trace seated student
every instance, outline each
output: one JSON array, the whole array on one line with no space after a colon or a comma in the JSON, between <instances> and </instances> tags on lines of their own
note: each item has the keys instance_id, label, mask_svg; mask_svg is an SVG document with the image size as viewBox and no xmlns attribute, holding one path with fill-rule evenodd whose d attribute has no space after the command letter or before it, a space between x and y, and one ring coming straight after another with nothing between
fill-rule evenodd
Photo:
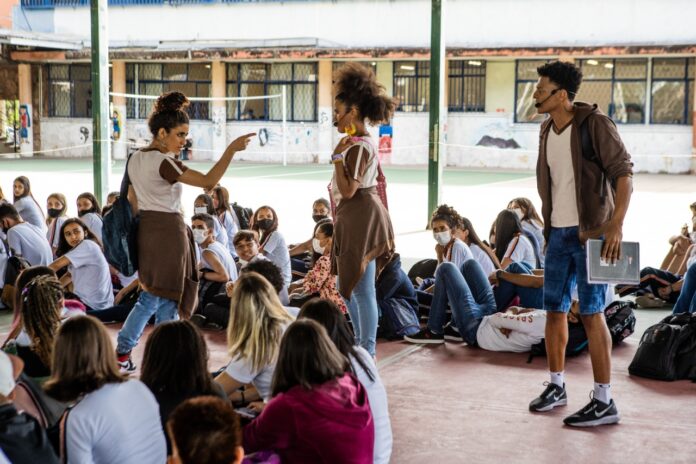
<instances>
[{"instance_id":1,"label":"seated student","mask_svg":"<svg viewBox=\"0 0 696 464\"><path fill-rule=\"evenodd\" d=\"M279 221L275 210L268 206L262 206L255 211L253 218L252 229L259 233L260 239L261 252L277 266L281 269L286 287L291 283L291 271L290 258L287 246L284 237L278 230Z\"/></svg>"},{"instance_id":2,"label":"seated student","mask_svg":"<svg viewBox=\"0 0 696 464\"><path fill-rule=\"evenodd\" d=\"M683 276L666 271L650 267L646 267L640 270L640 283L637 285L620 285L616 287L616 291L620 297L634 294L638 295L636 302L641 308L658 308L663 306L668 303L673 304L677 301L683 285Z\"/></svg>"},{"instance_id":3,"label":"seated student","mask_svg":"<svg viewBox=\"0 0 696 464\"><path fill-rule=\"evenodd\" d=\"M543 308L543 287L544 279L543 270L531 270L527 267L518 263L512 263L504 270L500 269L490 276L489 280L494 286L494 293L498 311L502 311L510 305L516 297L519 298L519 306L527 308Z\"/></svg>"},{"instance_id":4,"label":"seated student","mask_svg":"<svg viewBox=\"0 0 696 464\"><path fill-rule=\"evenodd\" d=\"M434 293L427 326L416 334L403 337L406 341L419 344L437 344L444 343L445 339L458 342L464 341L471 346L476 346L476 333L482 319L496 312L497 308L492 288L477 261L470 259L465 262L460 270L452 263L441 263L436 272ZM445 325L445 319L448 305L452 313L452 324Z\"/></svg>"},{"instance_id":5,"label":"seated student","mask_svg":"<svg viewBox=\"0 0 696 464\"><path fill-rule=\"evenodd\" d=\"M76 202L77 204L78 216L100 242L102 242L102 238L103 220L101 214L101 209L98 201L92 193L86 192L79 195Z\"/></svg>"},{"instance_id":6,"label":"seated student","mask_svg":"<svg viewBox=\"0 0 696 464\"><path fill-rule=\"evenodd\" d=\"M416 290L408 276L401 267L401 259L399 253L394 253L389 261L382 270L376 281L376 291L377 303L380 313L377 337L389 339L400 339L405 335L412 335L418 332L420 325L418 312L419 306Z\"/></svg>"},{"instance_id":7,"label":"seated student","mask_svg":"<svg viewBox=\"0 0 696 464\"><path fill-rule=\"evenodd\" d=\"M114 299L114 305L108 308L99 310L88 310L86 314L94 317L105 323L124 322L134 307L141 291L140 282L136 274L136 278L127 285L119 290ZM147 323L154 324L155 319L154 315Z\"/></svg>"},{"instance_id":8,"label":"seated student","mask_svg":"<svg viewBox=\"0 0 696 464\"><path fill-rule=\"evenodd\" d=\"M219 222L226 231L228 240L227 246L230 253L235 259L237 256L233 241L234 237L239 230L238 224L234 221L234 213L231 207L229 199L229 193L227 189L221 186L216 186L211 193L214 208Z\"/></svg>"},{"instance_id":9,"label":"seated student","mask_svg":"<svg viewBox=\"0 0 696 464\"><path fill-rule=\"evenodd\" d=\"M269 260L260 251L260 247L258 237L258 233L252 230L240 230L234 237L233 242L237 255L239 259L239 263L242 267L249 263L259 260Z\"/></svg>"},{"instance_id":10,"label":"seated student","mask_svg":"<svg viewBox=\"0 0 696 464\"><path fill-rule=\"evenodd\" d=\"M91 316L80 316L68 319L60 328L54 349L52 376L44 386L48 394L59 401L75 403L65 420L64 433L65 455L61 457L75 463L92 462L121 464L160 463L166 461L166 443L162 429L157 401L148 388L138 380L128 380L120 374L111 339L103 324Z\"/></svg>"},{"instance_id":11,"label":"seated student","mask_svg":"<svg viewBox=\"0 0 696 464\"><path fill-rule=\"evenodd\" d=\"M500 263L493 250L480 239L475 230L472 223L468 218L459 216L459 225L455 231L455 235L466 244L468 245L475 260L480 264L487 276L500 268Z\"/></svg>"},{"instance_id":12,"label":"seated student","mask_svg":"<svg viewBox=\"0 0 696 464\"><path fill-rule=\"evenodd\" d=\"M523 230L533 235L537 242L540 250L541 267L543 267L544 261L544 257L545 239L543 234L544 226L543 221L537 211L532 202L527 198L521 196L510 201L507 208L515 213L520 221Z\"/></svg>"},{"instance_id":13,"label":"seated student","mask_svg":"<svg viewBox=\"0 0 696 464\"><path fill-rule=\"evenodd\" d=\"M347 358L340 353L327 334L325 329L315 321L304 319L291 324L282 340L277 367L273 376L273 397L260 415L243 429L243 444L246 452L271 449L280 455L282 462L287 464L324 462L361 463L374 462L375 427L366 389L350 371L351 366Z\"/></svg>"},{"instance_id":14,"label":"seated student","mask_svg":"<svg viewBox=\"0 0 696 464\"><path fill-rule=\"evenodd\" d=\"M305 256L314 254L312 243L314 238L314 234L312 238L300 244L290 245L289 252L291 259L291 263L293 275L301 277L307 273L311 267L308 262ZM314 233L316 233L316 226L321 222L327 220L331 220L330 213L330 205L329 201L323 198L319 198L313 203L312 210L312 218L315 224Z\"/></svg>"},{"instance_id":15,"label":"seated student","mask_svg":"<svg viewBox=\"0 0 696 464\"><path fill-rule=\"evenodd\" d=\"M220 222L215 211L213 200L208 194L201 194L194 200L194 214L208 214L214 218L214 236L216 241L227 247L228 245L228 237L227 232Z\"/></svg>"},{"instance_id":16,"label":"seated student","mask_svg":"<svg viewBox=\"0 0 696 464\"><path fill-rule=\"evenodd\" d=\"M200 275L198 312L200 311L211 301L211 297L219 293L227 282L237 280L237 269L234 259L225 246L215 240L213 234L215 218L205 213L192 216L192 227L194 239L201 249L201 258L198 266Z\"/></svg>"},{"instance_id":17,"label":"seated student","mask_svg":"<svg viewBox=\"0 0 696 464\"><path fill-rule=\"evenodd\" d=\"M200 396L211 395L226 399L227 397L222 389L213 379L207 368L208 362L208 349L204 338L195 326L188 320L168 322L158 325L148 337L144 353L140 379L150 390L159 404L160 415L163 428L175 408L187 399ZM171 447L167 438L169 452Z\"/></svg>"},{"instance_id":18,"label":"seated student","mask_svg":"<svg viewBox=\"0 0 696 464\"><path fill-rule=\"evenodd\" d=\"M35 199L31 191L30 183L28 178L24 176L20 176L15 179L13 184L14 202L14 207L24 221L37 227L45 234L46 230L45 216L38 203Z\"/></svg>"},{"instance_id":19,"label":"seated student","mask_svg":"<svg viewBox=\"0 0 696 464\"><path fill-rule=\"evenodd\" d=\"M35 463L48 464L58 464L59 461L53 450L44 430L35 418L24 412L19 412L13 403L15 392L15 382L22 372L23 364L21 360L13 356L0 352L0 449L11 463L22 464L31 464Z\"/></svg>"},{"instance_id":20,"label":"seated student","mask_svg":"<svg viewBox=\"0 0 696 464\"><path fill-rule=\"evenodd\" d=\"M53 252L54 259L56 257L60 236L60 231L63 224L68 218L67 213L67 201L64 195L60 193L53 193L47 197L47 209L48 217L46 221L47 222L48 230L46 236Z\"/></svg>"},{"instance_id":21,"label":"seated student","mask_svg":"<svg viewBox=\"0 0 696 464\"><path fill-rule=\"evenodd\" d=\"M679 296L673 308L673 314L686 313L696 313L696 264L692 264L688 269L684 277L683 282Z\"/></svg>"},{"instance_id":22,"label":"seated student","mask_svg":"<svg viewBox=\"0 0 696 464\"><path fill-rule=\"evenodd\" d=\"M204 396L186 400L174 409L166 426L167 433L172 445L172 454L168 464L241 464L244 457L239 420L239 416L228 402L214 397Z\"/></svg>"},{"instance_id":23,"label":"seated student","mask_svg":"<svg viewBox=\"0 0 696 464\"><path fill-rule=\"evenodd\" d=\"M102 209L102 217L108 212L104 210L107 208L113 206L114 202L120 197L120 192L118 191L111 191L107 196L106 203Z\"/></svg>"},{"instance_id":24,"label":"seated student","mask_svg":"<svg viewBox=\"0 0 696 464\"><path fill-rule=\"evenodd\" d=\"M348 323L339 308L330 300L315 299L305 303L297 319L311 319L322 325L339 352L350 361L350 372L356 376L367 392L371 411L374 421L375 434L374 459L374 464L389 464L392 448L392 433L388 407L387 393L379 375L375 361L364 348L354 345L354 338Z\"/></svg>"},{"instance_id":25,"label":"seated student","mask_svg":"<svg viewBox=\"0 0 696 464\"><path fill-rule=\"evenodd\" d=\"M313 241L313 251L320 255L312 268L307 274L304 279L297 281L291 285L290 291L293 292L290 296L291 303L295 300L294 304L299 306L298 302L303 302L314 295L334 302L341 310L344 314L348 311L345 302L336 289L336 276L331 273L331 256L333 240L333 223L329 222L318 223Z\"/></svg>"},{"instance_id":26,"label":"seated student","mask_svg":"<svg viewBox=\"0 0 696 464\"><path fill-rule=\"evenodd\" d=\"M495 228L495 253L501 265L501 269L506 269L512 262L519 263L531 269L537 268L537 260L532 243L524 234L521 224L516 214L509 210L502 210L497 217Z\"/></svg>"},{"instance_id":27,"label":"seated student","mask_svg":"<svg viewBox=\"0 0 696 464\"><path fill-rule=\"evenodd\" d=\"M57 253L58 257L49 267L57 272L67 266L69 272L60 279L66 289L72 284L71 294L81 301L90 310L100 310L114 306L114 294L108 264L104 256L101 243L95 235L80 219L72 218L64 223L60 233L61 237Z\"/></svg>"},{"instance_id":28,"label":"seated student","mask_svg":"<svg viewBox=\"0 0 696 464\"><path fill-rule=\"evenodd\" d=\"M7 238L7 244L9 248L11 256L20 256L25 259L31 266L44 265L49 265L52 261L52 252L44 232L38 227L23 220L13 205L8 203L0 204L0 225L6 234Z\"/></svg>"},{"instance_id":29,"label":"seated student","mask_svg":"<svg viewBox=\"0 0 696 464\"><path fill-rule=\"evenodd\" d=\"M214 379L222 386L225 392L234 401L244 402L254 398L247 398L244 393L236 392L240 387L250 384L254 386L262 402L251 403L250 407L260 410L271 396L271 381L275 367L281 339L287 327L293 319L281 304L275 290L267 280L255 272L246 272L235 282L230 305L234 310L230 311L229 321L227 329L227 346L231 360L223 372Z\"/></svg>"}]
</instances>

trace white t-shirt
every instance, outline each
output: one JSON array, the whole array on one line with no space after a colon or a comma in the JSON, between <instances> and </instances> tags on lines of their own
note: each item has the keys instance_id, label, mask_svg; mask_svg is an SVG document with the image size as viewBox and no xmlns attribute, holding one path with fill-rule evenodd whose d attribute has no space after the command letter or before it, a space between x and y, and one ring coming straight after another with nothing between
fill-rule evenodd
<instances>
[{"instance_id":1,"label":"white t-shirt","mask_svg":"<svg viewBox=\"0 0 696 464\"><path fill-rule=\"evenodd\" d=\"M69 463L122 464L166 463L167 454L166 444L157 401L149 389L139 380L130 380L125 382L106 384L99 389L86 395L69 413L66 425L66 451Z\"/></svg>"},{"instance_id":2,"label":"white t-shirt","mask_svg":"<svg viewBox=\"0 0 696 464\"><path fill-rule=\"evenodd\" d=\"M48 228L46 235L48 241L51 247L56 248L58 247L60 239L60 233L62 226L68 218L65 216L59 216L53 221Z\"/></svg>"},{"instance_id":3,"label":"white t-shirt","mask_svg":"<svg viewBox=\"0 0 696 464\"><path fill-rule=\"evenodd\" d=\"M366 390L374 422L375 437L374 452L374 464L389 464L392 449L393 439L388 407L387 393L380 377L374 360L364 348L357 346L355 348L361 360L369 367L375 380L371 380L356 359L350 356L350 361L353 369L358 379Z\"/></svg>"},{"instance_id":4,"label":"white t-shirt","mask_svg":"<svg viewBox=\"0 0 696 464\"><path fill-rule=\"evenodd\" d=\"M47 228L40 208L33 198L29 196L21 198L14 202L14 206L17 211L25 222L35 225L45 233Z\"/></svg>"},{"instance_id":5,"label":"white t-shirt","mask_svg":"<svg viewBox=\"0 0 696 464\"><path fill-rule=\"evenodd\" d=\"M93 213L86 213L79 218L100 241L102 241L103 220L99 214Z\"/></svg>"},{"instance_id":6,"label":"white t-shirt","mask_svg":"<svg viewBox=\"0 0 696 464\"><path fill-rule=\"evenodd\" d=\"M546 146L547 163L550 169L552 206L551 225L558 228L578 226L579 220L577 207L574 172L572 164L571 141L572 125L570 125L557 135L552 126L548 132Z\"/></svg>"},{"instance_id":7,"label":"white t-shirt","mask_svg":"<svg viewBox=\"0 0 696 464\"><path fill-rule=\"evenodd\" d=\"M283 276L286 286L290 284L291 280L291 262L287 245L285 240L282 234L276 230L269 236L267 241L263 244L263 252L275 265L279 267Z\"/></svg>"},{"instance_id":8,"label":"white t-shirt","mask_svg":"<svg viewBox=\"0 0 696 464\"><path fill-rule=\"evenodd\" d=\"M74 292L80 299L84 303L91 308L97 310L112 307L114 303L113 287L107 262L100 247L93 240L86 239L64 255L70 262L68 269L72 277Z\"/></svg>"},{"instance_id":9,"label":"white t-shirt","mask_svg":"<svg viewBox=\"0 0 696 464\"><path fill-rule=\"evenodd\" d=\"M227 248L217 241L215 241L202 250L201 257L201 268L212 269L212 266L205 260L206 252L214 254L217 259L221 262L227 273L231 282L237 280L238 275L235 261L230 254Z\"/></svg>"},{"instance_id":10,"label":"white t-shirt","mask_svg":"<svg viewBox=\"0 0 696 464\"><path fill-rule=\"evenodd\" d=\"M488 276L496 271L495 265L492 260L488 253L477 245L472 243L469 248L473 257L479 264L483 270L484 274Z\"/></svg>"},{"instance_id":11,"label":"white t-shirt","mask_svg":"<svg viewBox=\"0 0 696 464\"><path fill-rule=\"evenodd\" d=\"M477 332L477 343L481 348L492 351L521 352L530 351L532 345L540 342L545 337L546 311L542 310L536 310L528 313L516 315L509 313L497 313L483 318ZM512 330L507 337L500 330L502 328Z\"/></svg>"},{"instance_id":12,"label":"white t-shirt","mask_svg":"<svg viewBox=\"0 0 696 464\"><path fill-rule=\"evenodd\" d=\"M233 216L229 211L225 211L224 215L222 217L221 223L227 233L227 246L230 253L233 257L237 257L236 251L233 243L233 239L236 234L239 230L238 225L235 221L232 216Z\"/></svg>"},{"instance_id":13,"label":"white t-shirt","mask_svg":"<svg viewBox=\"0 0 696 464\"><path fill-rule=\"evenodd\" d=\"M52 251L45 236L45 232L35 225L25 222L23 222L11 227L7 233L7 239L8 245L14 255L19 255L25 258L31 266L44 265L49 265L52 261L53 256Z\"/></svg>"},{"instance_id":14,"label":"white t-shirt","mask_svg":"<svg viewBox=\"0 0 696 464\"><path fill-rule=\"evenodd\" d=\"M443 262L450 262L455 265L460 270L464 262L470 259L474 259L472 252L467 244L461 240L456 237L450 251L449 256L443 256Z\"/></svg>"},{"instance_id":15,"label":"white t-shirt","mask_svg":"<svg viewBox=\"0 0 696 464\"><path fill-rule=\"evenodd\" d=\"M214 222L214 229L213 233L216 241L220 243L227 248L228 245L228 237L227 232L224 226L220 222L217 217L218 216L213 216Z\"/></svg>"},{"instance_id":16,"label":"white t-shirt","mask_svg":"<svg viewBox=\"0 0 696 464\"><path fill-rule=\"evenodd\" d=\"M531 268L536 268L536 258L533 246L527 237L521 234L517 237L512 239L507 248L504 256L509 258L514 262L528 264Z\"/></svg>"},{"instance_id":17,"label":"white t-shirt","mask_svg":"<svg viewBox=\"0 0 696 464\"><path fill-rule=\"evenodd\" d=\"M175 153L163 154L156 150L143 151L138 150L131 156L128 166L129 177L136 194L139 209L146 211L155 211L181 214L181 204L182 184L177 181L178 177L185 172L188 168L175 158Z\"/></svg>"},{"instance_id":18,"label":"white t-shirt","mask_svg":"<svg viewBox=\"0 0 696 464\"><path fill-rule=\"evenodd\" d=\"M349 176L360 183L360 188L368 188L377 186L378 168L378 163L375 148L369 137L363 137L362 140L356 141L355 145L349 147L342 153L344 157L343 164ZM332 179L332 195L336 204L339 204L342 198L336 182L335 173ZM347 154L356 144L360 147L356 155L347 156Z\"/></svg>"},{"instance_id":19,"label":"white t-shirt","mask_svg":"<svg viewBox=\"0 0 696 464\"><path fill-rule=\"evenodd\" d=\"M265 401L270 400L272 391L271 386L273 375L275 369L276 363L274 362L265 366L258 370L254 370L249 362L238 358L232 360L225 369L225 373L237 381L244 384L253 384L260 396ZM281 331L284 333L288 326L284 326Z\"/></svg>"}]
</instances>

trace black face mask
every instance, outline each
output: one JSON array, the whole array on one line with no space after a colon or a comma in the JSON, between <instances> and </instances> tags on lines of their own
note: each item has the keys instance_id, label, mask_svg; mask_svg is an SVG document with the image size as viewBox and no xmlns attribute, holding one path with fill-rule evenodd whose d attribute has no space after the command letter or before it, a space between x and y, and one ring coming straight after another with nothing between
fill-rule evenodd
<instances>
[{"instance_id":1,"label":"black face mask","mask_svg":"<svg viewBox=\"0 0 696 464\"><path fill-rule=\"evenodd\" d=\"M317 223L324 219L328 219L328 215L313 214L312 217L315 223Z\"/></svg>"},{"instance_id":2,"label":"black face mask","mask_svg":"<svg viewBox=\"0 0 696 464\"><path fill-rule=\"evenodd\" d=\"M88 210L84 210L82 211L78 211L78 217L80 217L84 216L84 215L89 213L89 211Z\"/></svg>"},{"instance_id":3,"label":"black face mask","mask_svg":"<svg viewBox=\"0 0 696 464\"><path fill-rule=\"evenodd\" d=\"M49 208L47 211L49 217L52 218L56 218L60 216L62 211L62 209L59 209Z\"/></svg>"},{"instance_id":4,"label":"black face mask","mask_svg":"<svg viewBox=\"0 0 696 464\"><path fill-rule=\"evenodd\" d=\"M272 227L273 223L273 219L264 219L257 221L258 225L261 230L267 230Z\"/></svg>"}]
</instances>

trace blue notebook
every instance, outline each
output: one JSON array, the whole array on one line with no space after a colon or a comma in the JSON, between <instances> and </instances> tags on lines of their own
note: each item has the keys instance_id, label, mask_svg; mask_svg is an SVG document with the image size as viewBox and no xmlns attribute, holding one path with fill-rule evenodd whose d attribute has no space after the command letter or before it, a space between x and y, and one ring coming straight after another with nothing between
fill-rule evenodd
<instances>
[{"instance_id":1,"label":"blue notebook","mask_svg":"<svg viewBox=\"0 0 696 464\"><path fill-rule=\"evenodd\" d=\"M639 243L635 242L621 242L621 258L614 263L601 259L601 253L603 244L603 240L588 240L586 245L587 253L587 262L588 282L594 284L638 284L640 281L640 250Z\"/></svg>"}]
</instances>

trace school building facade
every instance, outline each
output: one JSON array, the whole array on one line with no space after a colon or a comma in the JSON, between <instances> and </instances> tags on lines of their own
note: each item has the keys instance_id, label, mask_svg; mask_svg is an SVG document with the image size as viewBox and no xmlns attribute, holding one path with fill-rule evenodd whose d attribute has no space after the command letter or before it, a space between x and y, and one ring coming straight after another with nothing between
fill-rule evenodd
<instances>
[{"instance_id":1,"label":"school building facade","mask_svg":"<svg viewBox=\"0 0 696 464\"><path fill-rule=\"evenodd\" d=\"M114 135L113 157L124 158L129 148L148 141L147 117L154 101L146 98L172 89L213 101L193 101L190 108L193 159L216 159L235 136L252 131L260 134L252 147L238 158L266 162L318 163L327 161L339 136L332 125L332 72L345 61L358 61L374 69L380 81L397 101L397 111L388 128L374 128L375 134L391 132L391 152L383 156L387 164L427 164L428 146L430 2L425 0L379 1L109 0L110 78ZM449 166L515 169L533 169L537 159L539 120L531 97L536 81L536 67L553 58L572 61L580 66L585 77L577 100L597 103L616 123L639 172L687 173L696 169L694 119L696 56L696 33L688 19L696 15L696 2L633 0L566 2L543 0L516 1L452 0L446 2L443 21L447 47L447 99L446 159ZM13 0L10 26L0 30L2 52L0 98L20 101L20 151L26 156L91 156L90 10L88 0Z\"/></svg>"}]
</instances>

